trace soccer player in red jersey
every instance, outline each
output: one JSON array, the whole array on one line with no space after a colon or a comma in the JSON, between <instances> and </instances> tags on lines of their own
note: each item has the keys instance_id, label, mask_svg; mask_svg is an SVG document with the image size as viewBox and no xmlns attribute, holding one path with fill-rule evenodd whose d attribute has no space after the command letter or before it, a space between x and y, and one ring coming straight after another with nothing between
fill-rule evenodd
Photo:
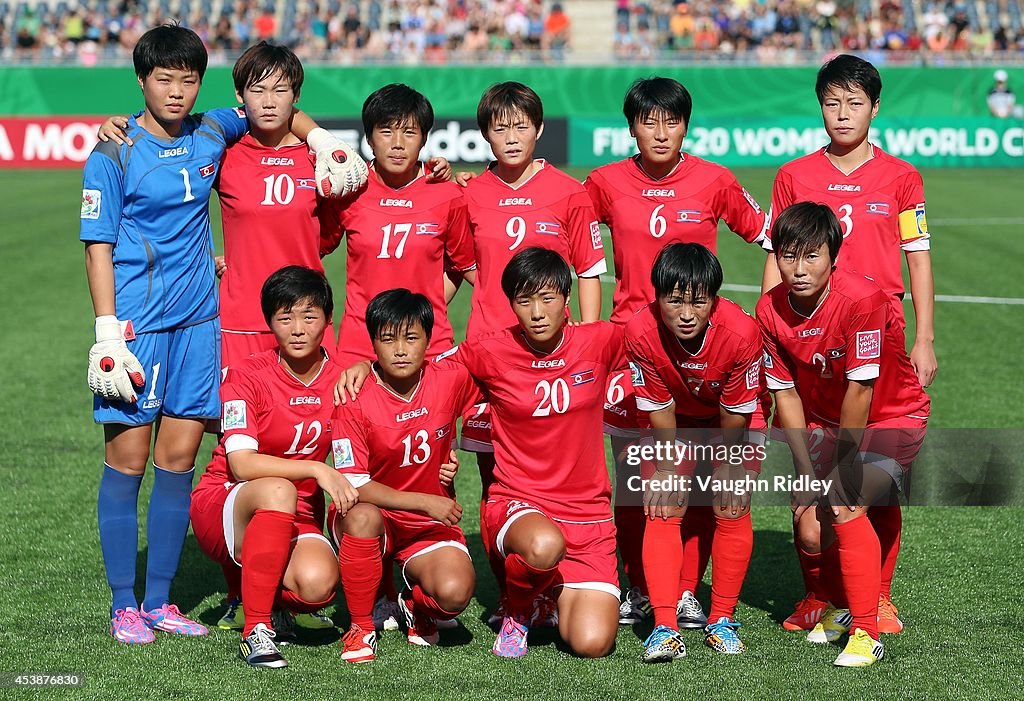
<instances>
[{"instance_id":1,"label":"soccer player in red jersey","mask_svg":"<svg viewBox=\"0 0 1024 701\"><path fill-rule=\"evenodd\" d=\"M872 280L856 272L835 269L844 244L841 222L827 205L803 202L791 206L779 214L772 233L782 282L759 300L756 313L765 342L764 370L768 387L775 395L777 424L785 430L799 476L832 478L831 485L808 497L794 494L794 520L800 533L818 531L823 553L823 589L832 603L849 607L849 613L829 608L807 638L812 642L831 642L852 628L847 646L834 663L840 666L867 666L880 659L884 651L879 639L878 612L881 572L881 538L866 513L874 503L892 504L923 442L930 403L905 349L903 326L893 312L890 297ZM808 508L816 495L818 507Z\"/></svg>"},{"instance_id":2,"label":"soccer player in red jersey","mask_svg":"<svg viewBox=\"0 0 1024 701\"><path fill-rule=\"evenodd\" d=\"M624 324L655 297L650 278L652 264L663 247L674 242L694 242L716 251L718 222L722 220L741 238L758 246L766 242L771 218L726 168L682 151L692 111L692 98L684 86L671 78L655 77L635 81L625 96L623 111L639 152L636 156L595 169L585 183L600 220L611 228L616 282L611 322ZM619 505L615 510L619 548L631 587L623 601L619 622L634 625L651 612L643 572L641 546L645 521L639 507ZM679 620L685 627L703 627L707 621L694 593L706 567L715 520L707 509L694 506L685 528L686 554L680 587ZM637 413L628 368L622 368L612 376L605 415L605 430L611 437L613 453L619 463L628 441L638 435Z\"/></svg>"},{"instance_id":3,"label":"soccer player in red jersey","mask_svg":"<svg viewBox=\"0 0 1024 701\"><path fill-rule=\"evenodd\" d=\"M679 429L712 429L697 432L701 444L723 441L730 450L750 441L763 446L768 400L761 377L762 339L756 321L733 302L717 295L724 277L719 262L707 248L697 243L671 243L660 252L650 276L656 298L625 325L625 347L631 364L638 409L646 415L653 430L673 442ZM659 494L649 493L646 499L648 520L643 539L643 560L656 627L645 643L644 662L667 661L686 653L678 628L676 609L683 554L681 527L692 513L686 506L650 501ZM749 508L749 490L715 492L710 623L705 629L705 642L719 653L738 654L745 648L736 633L735 608L750 560L753 538ZM713 465L713 478L721 485L756 478L761 466L752 444L746 462L738 458ZM660 465L652 478L657 481L676 474L676 468L664 474ZM688 431L681 437L693 439Z\"/></svg>"},{"instance_id":4,"label":"soccer player in red jersey","mask_svg":"<svg viewBox=\"0 0 1024 701\"><path fill-rule=\"evenodd\" d=\"M469 603L475 586L475 572L459 525L462 509L442 471L451 451L456 419L477 400L478 391L466 368L451 362L424 363L434 323L432 304L423 295L396 288L377 295L367 307L366 322L377 360L370 372L374 382L363 385L357 399L336 407L331 427L336 468L359 490L360 503L343 516L331 510L331 530L339 546L342 584L353 625L343 638L342 660L357 663L375 659L376 635L371 616L376 592L382 576L382 549L400 564L407 587L398 599L406 620L409 643L427 646L438 643L437 620L453 620Z\"/></svg>"},{"instance_id":5,"label":"soccer player in red jersey","mask_svg":"<svg viewBox=\"0 0 1024 701\"><path fill-rule=\"evenodd\" d=\"M868 62L849 54L833 58L818 71L816 90L830 144L823 149L785 164L779 171L773 187L772 208L777 212L799 200L826 203L836 213L844 232L843 254L837 261L838 268L870 276L890 297L896 321L905 327L903 308L904 287L900 261L901 251L906 258L915 317L915 339L909 355L921 386L929 387L936 374L933 315L934 291L922 177L912 165L881 150L869 141L871 120L877 115L882 84L878 71ZM883 633L899 633L903 627L891 598L891 585L899 551L902 526L901 510L898 505L874 507L869 514L882 542L882 584L879 625ZM791 629L812 628L824 607L819 590L820 548L804 538L806 549L799 552L807 594L784 625ZM763 292L778 283L780 278L773 254L766 263Z\"/></svg>"},{"instance_id":6,"label":"soccer player in red jersey","mask_svg":"<svg viewBox=\"0 0 1024 701\"><path fill-rule=\"evenodd\" d=\"M274 668L288 665L273 642L277 634L270 614L275 605L294 611L314 612L332 600L338 579L337 560L329 542L323 537L324 490L343 513L359 498L351 484L324 462L330 451L329 419L333 408L332 391L341 371L320 344L331 319L333 301L330 287L320 272L294 265L276 272L264 283L261 298L265 319L277 339L278 348L244 359L221 389L223 405L223 437L192 495L190 514L195 535L202 550L217 563L240 565L246 613L239 654L249 665Z\"/></svg>"},{"instance_id":7,"label":"soccer player in red jersey","mask_svg":"<svg viewBox=\"0 0 1024 701\"><path fill-rule=\"evenodd\" d=\"M446 282L446 270L461 274L474 268L473 251L462 188L453 183L427 183L425 167L418 159L434 120L433 109L426 97L404 84L391 84L372 93L363 104L362 118L366 136L374 155L366 188L344 202L339 214L341 229L328 233L321 249L326 253L338 246L343 236L347 247L346 301L339 334L339 362L344 366L372 356L372 344L365 325L366 306L375 295L394 286L397 281L428 298L433 307L436 324L427 353L430 359L454 345L453 331L447 317L447 305L456 289Z\"/></svg>"}]
</instances>

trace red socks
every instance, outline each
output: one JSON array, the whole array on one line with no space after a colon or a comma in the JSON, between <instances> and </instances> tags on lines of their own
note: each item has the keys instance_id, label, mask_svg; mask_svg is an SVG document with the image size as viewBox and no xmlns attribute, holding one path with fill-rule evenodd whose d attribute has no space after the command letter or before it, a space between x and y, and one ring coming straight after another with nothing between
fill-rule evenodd
<instances>
[{"instance_id":1,"label":"red socks","mask_svg":"<svg viewBox=\"0 0 1024 701\"><path fill-rule=\"evenodd\" d=\"M221 564L222 571L224 576L227 587L227 593L226 598L229 600L241 600L241 568L233 562L229 562L226 564Z\"/></svg>"},{"instance_id":2,"label":"red socks","mask_svg":"<svg viewBox=\"0 0 1024 701\"><path fill-rule=\"evenodd\" d=\"M881 563L881 554L878 536L867 517L857 517L850 522L833 524L838 544L838 550L843 582L852 618L851 630L861 628L875 640L879 639L877 621Z\"/></svg>"},{"instance_id":3,"label":"red socks","mask_svg":"<svg viewBox=\"0 0 1024 701\"><path fill-rule=\"evenodd\" d=\"M822 552L820 556L821 565L820 588L822 593L821 600L827 601L837 608L849 608L842 573L842 569L839 557L838 539Z\"/></svg>"},{"instance_id":4,"label":"red socks","mask_svg":"<svg viewBox=\"0 0 1024 701\"><path fill-rule=\"evenodd\" d=\"M455 612L447 611L439 605L436 599L426 593L419 584L415 584L412 588L412 599L417 612L437 620L449 620L454 618L461 612Z\"/></svg>"},{"instance_id":5,"label":"red socks","mask_svg":"<svg viewBox=\"0 0 1024 701\"><path fill-rule=\"evenodd\" d=\"M711 554L715 525L712 507L690 506L685 513L682 526L683 560L681 574L676 595L677 600L683 591L689 591L696 595L698 587L704 576Z\"/></svg>"},{"instance_id":6,"label":"red socks","mask_svg":"<svg viewBox=\"0 0 1024 701\"><path fill-rule=\"evenodd\" d=\"M333 595L324 601L318 602L310 602L303 599L296 593L283 587L279 592L275 605L289 610L294 613L313 613L328 605L334 599Z\"/></svg>"},{"instance_id":7,"label":"red socks","mask_svg":"<svg viewBox=\"0 0 1024 701\"><path fill-rule=\"evenodd\" d=\"M733 519L716 516L712 550L712 580L711 605L708 617L709 622L715 622L721 617L733 618L740 593L749 565L753 543L753 535L751 517L749 513L740 518Z\"/></svg>"},{"instance_id":8,"label":"red socks","mask_svg":"<svg viewBox=\"0 0 1024 701\"><path fill-rule=\"evenodd\" d=\"M901 507L898 503L891 506L876 506L869 508L867 515L878 536L881 552L881 595L887 598L891 598L891 587L901 543L902 519Z\"/></svg>"},{"instance_id":9,"label":"red socks","mask_svg":"<svg viewBox=\"0 0 1024 701\"><path fill-rule=\"evenodd\" d=\"M643 548L645 527L647 519L641 506L615 506L614 513L617 546L622 559L625 573L631 587L636 587L643 593L647 594L647 586L643 563Z\"/></svg>"},{"instance_id":10,"label":"red socks","mask_svg":"<svg viewBox=\"0 0 1024 701\"><path fill-rule=\"evenodd\" d=\"M821 578L822 562L822 552L811 552L804 549L801 542L799 525L794 521L793 527L794 543L800 564L806 594L820 601L826 601L830 598L825 591Z\"/></svg>"},{"instance_id":11,"label":"red socks","mask_svg":"<svg viewBox=\"0 0 1024 701\"><path fill-rule=\"evenodd\" d=\"M651 604L654 611L655 625L663 625L677 630L676 607L680 593L678 589L683 562L683 546L680 533L682 518L655 519L646 521L643 539L642 557Z\"/></svg>"},{"instance_id":12,"label":"red socks","mask_svg":"<svg viewBox=\"0 0 1024 701\"><path fill-rule=\"evenodd\" d=\"M244 533L241 553L242 573L241 589L245 610L245 623L242 635L247 637L259 622L271 627L270 614L290 557L294 515L289 513L257 508Z\"/></svg>"},{"instance_id":13,"label":"red socks","mask_svg":"<svg viewBox=\"0 0 1024 701\"><path fill-rule=\"evenodd\" d=\"M512 553L505 558L506 585L507 589L507 604L506 609L509 615L521 620L529 620L533 612L533 602L541 594L548 590L553 583L558 573L557 566L549 569L540 569L531 565L517 553Z\"/></svg>"},{"instance_id":14,"label":"red socks","mask_svg":"<svg viewBox=\"0 0 1024 701\"><path fill-rule=\"evenodd\" d=\"M342 586L352 623L365 630L373 630L372 612L382 574L382 557L379 537L361 538L343 533L340 546L339 563Z\"/></svg>"}]
</instances>

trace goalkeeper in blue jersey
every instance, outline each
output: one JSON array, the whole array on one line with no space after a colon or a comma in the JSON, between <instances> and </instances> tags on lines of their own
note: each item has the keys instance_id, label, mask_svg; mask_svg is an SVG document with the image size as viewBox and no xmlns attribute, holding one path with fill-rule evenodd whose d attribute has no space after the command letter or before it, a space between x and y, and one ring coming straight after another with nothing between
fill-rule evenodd
<instances>
[{"instance_id":1,"label":"goalkeeper in blue jersey","mask_svg":"<svg viewBox=\"0 0 1024 701\"><path fill-rule=\"evenodd\" d=\"M94 418L104 426L105 459L98 500L100 541L112 597L111 634L122 643L148 643L156 630L185 635L206 635L207 628L185 617L169 600L170 585L176 571L188 525L194 463L207 419L219 418L219 326L208 202L224 150L243 136L249 125L242 109L219 109L191 116L208 60L201 38L186 28L164 24L145 33L133 51L134 66L145 103L144 110L130 118L127 131L131 144L99 143L85 164L79 237L85 244L86 270L96 318L96 342L89 354L88 382L95 396ZM341 196L365 183L366 166L356 152L296 110L291 129L317 151L317 181L322 194ZM147 517L148 556L145 595L140 608L134 592L138 534L137 499L154 435L153 457L155 480Z\"/></svg>"}]
</instances>

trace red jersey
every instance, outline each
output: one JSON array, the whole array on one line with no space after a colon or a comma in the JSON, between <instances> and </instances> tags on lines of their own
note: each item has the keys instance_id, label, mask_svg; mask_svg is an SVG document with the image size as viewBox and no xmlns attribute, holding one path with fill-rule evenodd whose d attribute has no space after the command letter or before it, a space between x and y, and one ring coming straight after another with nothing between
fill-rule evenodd
<instances>
[{"instance_id":1,"label":"red jersey","mask_svg":"<svg viewBox=\"0 0 1024 701\"><path fill-rule=\"evenodd\" d=\"M403 287L427 297L434 311L434 327L427 353L430 358L452 347L454 338L445 303L443 274L446 268L465 271L474 267L473 252L462 189L455 183L428 183L423 175L398 190L382 183L371 166L367 187L352 198L346 200L340 213L341 227L336 236L325 241L322 248L326 251L334 250L344 235L347 247L345 308L339 331L339 348L345 356L342 362L375 357L365 323L367 305L378 293L397 287Z\"/></svg>"},{"instance_id":2,"label":"red jersey","mask_svg":"<svg viewBox=\"0 0 1024 701\"><path fill-rule=\"evenodd\" d=\"M447 461L452 444L456 419L479 399L479 391L465 367L446 361L424 364L420 381L410 398L400 397L375 380L376 372L363 387L356 400L336 407L332 421L334 464L357 488L372 480L397 490L454 497L454 490L440 485L439 474L441 465ZM411 524L420 524L432 521L426 514L410 512L391 512L392 516Z\"/></svg>"},{"instance_id":3,"label":"red jersey","mask_svg":"<svg viewBox=\"0 0 1024 701\"><path fill-rule=\"evenodd\" d=\"M688 154L683 154L683 159L668 176L656 181L645 173L635 157L603 166L593 171L584 184L591 197L599 219L611 228L616 281L611 321L624 324L640 309L655 298L655 292L650 279L652 267L659 252L670 243L700 243L715 253L719 220L724 220L731 230L748 242L761 244L766 241L771 218L725 167Z\"/></svg>"},{"instance_id":4,"label":"red jersey","mask_svg":"<svg viewBox=\"0 0 1024 701\"><path fill-rule=\"evenodd\" d=\"M501 288L501 276L510 259L520 250L534 245L557 251L574 269L579 277L591 277L607 272L600 229L590 198L581 184L570 176L541 161L541 168L527 181L516 188L511 187L489 169L471 181L465 190L478 269L467 332L470 339L484 333L506 328L516 323L516 318Z\"/></svg>"},{"instance_id":5,"label":"red jersey","mask_svg":"<svg viewBox=\"0 0 1024 701\"><path fill-rule=\"evenodd\" d=\"M264 146L248 134L225 152L217 185L222 213L224 252L227 268L220 283L220 308L222 328L233 331L264 332L268 330L260 305L260 293L264 282L272 273L287 265L302 265L322 273L324 269L320 259L321 219L327 227L335 219L330 207L320 207L317 197L313 160L305 143L272 148Z\"/></svg>"},{"instance_id":6,"label":"red jersey","mask_svg":"<svg viewBox=\"0 0 1024 701\"><path fill-rule=\"evenodd\" d=\"M761 334L756 321L734 302L718 296L713 308L700 350L691 355L661 321L657 303L653 302L634 316L625 326L625 346L633 371L633 382L638 410L646 412L658 411L675 402L675 414L702 423L720 418L720 407L737 414L753 414L758 407L758 401L765 391L760 369L763 350Z\"/></svg>"},{"instance_id":7,"label":"red jersey","mask_svg":"<svg viewBox=\"0 0 1024 701\"><path fill-rule=\"evenodd\" d=\"M248 449L279 458L325 462L331 447L330 419L333 408L333 389L343 369L331 359L327 359L316 377L307 385L295 378L279 360L278 351L272 350L249 357L234 368L229 379L221 385L220 392L223 407L222 422L223 435L201 480L227 485L237 481L230 472L226 455L236 450ZM315 479L307 479L296 483L299 497L299 515L314 517L314 497L320 500L319 510L323 508L320 490Z\"/></svg>"},{"instance_id":8,"label":"red jersey","mask_svg":"<svg viewBox=\"0 0 1024 701\"><path fill-rule=\"evenodd\" d=\"M894 318L888 296L872 280L858 274L836 269L830 278L828 291L816 310L808 318L793 309L785 285L780 284L761 297L757 305L756 315L762 331L765 349L763 364L768 390L795 388L801 397L806 418L832 425L839 425L841 409L849 381L875 380L868 423L906 416L927 417L930 403L918 380L906 351L902 325Z\"/></svg>"},{"instance_id":9,"label":"red jersey","mask_svg":"<svg viewBox=\"0 0 1024 701\"><path fill-rule=\"evenodd\" d=\"M463 363L488 395L495 457L494 480L488 497L528 501L555 519L579 522L593 522L610 518L610 484L605 460L602 423L608 373L623 364L621 327L602 321L577 326L564 326L562 342L557 349L545 355L532 349L518 326L484 335L460 345L451 359Z\"/></svg>"},{"instance_id":10,"label":"red jersey","mask_svg":"<svg viewBox=\"0 0 1024 701\"><path fill-rule=\"evenodd\" d=\"M873 279L894 302L893 306L902 324L904 287L901 266L901 251L930 250L930 238L926 221L923 182L919 173L912 165L873 146L873 156L847 176L833 164L823 149L785 164L778 172L773 186L772 207L776 217L786 207L796 202L809 201L828 205L839 219L845 237L836 263L839 269L854 271Z\"/></svg>"}]
</instances>

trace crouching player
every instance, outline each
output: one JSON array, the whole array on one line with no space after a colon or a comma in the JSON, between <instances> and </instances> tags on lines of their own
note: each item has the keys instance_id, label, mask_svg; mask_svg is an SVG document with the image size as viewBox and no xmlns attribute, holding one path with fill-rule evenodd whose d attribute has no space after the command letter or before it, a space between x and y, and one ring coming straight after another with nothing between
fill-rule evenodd
<instances>
[{"instance_id":1,"label":"crouching player","mask_svg":"<svg viewBox=\"0 0 1024 701\"><path fill-rule=\"evenodd\" d=\"M674 441L677 429L703 429L701 441L724 441L730 452L746 440L763 446L767 397L761 378L762 341L756 321L733 302L717 295L723 280L721 265L709 249L697 243L675 243L665 247L658 256L650 276L657 299L638 312L626 325L625 340L639 411L646 414L657 438ZM668 503L666 492L645 494L647 521L643 539L643 564L656 626L645 643L644 662L666 661L686 654L677 625L676 605L684 554L680 528L692 514L685 504ZM749 507L749 491L714 493L714 525L711 555L713 563L710 622L705 629L705 642L719 653L738 654L745 649L736 632L735 608L750 560L753 538ZM716 466L713 477L718 485L755 477L761 468L758 459L738 460ZM676 474L676 465L667 475L660 464L653 480L661 481ZM753 449L745 451L748 458L757 454Z\"/></svg>"},{"instance_id":2,"label":"crouching player","mask_svg":"<svg viewBox=\"0 0 1024 701\"><path fill-rule=\"evenodd\" d=\"M203 551L222 566L233 562L241 567L246 616L239 656L252 666L277 668L288 665L275 644L271 612L275 604L295 612L314 612L332 600L338 579L337 558L322 532L324 506L322 489L344 513L359 497L348 481L323 462L330 451L329 430L333 388L341 371L322 348L324 332L330 327L333 304L331 288L320 272L294 265L275 272L262 287L261 302L264 315L278 342L278 349L262 352L242 361L221 389L223 404L223 437L192 496L191 517L196 538Z\"/></svg>"},{"instance_id":3,"label":"crouching player","mask_svg":"<svg viewBox=\"0 0 1024 701\"><path fill-rule=\"evenodd\" d=\"M930 404L906 352L903 328L883 290L869 278L834 267L844 238L838 218L827 205L800 202L781 212L772 234L782 283L760 298L756 312L765 342L765 377L775 397L778 426L785 430L798 474L834 480L818 499L817 509L808 508L814 496L794 495L794 522L805 532L806 520L820 525L824 582L832 603L849 607L849 613L830 607L807 638L812 642L831 642L852 628L850 639L834 664L862 668L882 658L884 651L877 632L881 561L879 536L866 514L873 504L891 505L923 443Z\"/></svg>"},{"instance_id":4,"label":"crouching player","mask_svg":"<svg viewBox=\"0 0 1024 701\"><path fill-rule=\"evenodd\" d=\"M456 419L479 399L479 393L466 368L450 362L424 363L434 326L433 306L426 296L400 288L379 293L366 308L366 325L377 359L369 371L373 381L363 386L356 399L337 407L331 424L335 467L359 492L360 502L347 513L330 511L331 532L339 546L342 585L353 624L342 640L342 660L354 663L373 661L376 651L376 635L371 616L382 575L382 556L392 557L401 565L406 587L399 597L410 644L428 646L438 643L437 620L452 620L468 605L475 587L475 573L463 533L458 526L463 511L443 473L451 451Z\"/></svg>"}]
</instances>

